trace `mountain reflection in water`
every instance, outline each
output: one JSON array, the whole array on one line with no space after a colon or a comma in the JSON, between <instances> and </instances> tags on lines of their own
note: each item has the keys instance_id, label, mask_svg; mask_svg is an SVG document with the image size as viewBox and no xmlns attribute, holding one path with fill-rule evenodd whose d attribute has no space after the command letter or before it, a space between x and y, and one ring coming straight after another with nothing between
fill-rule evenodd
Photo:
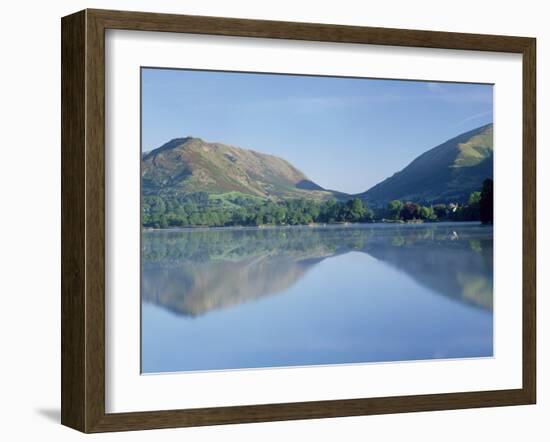
<instances>
[{"instance_id":1,"label":"mountain reflection in water","mask_svg":"<svg viewBox=\"0 0 550 442\"><path fill-rule=\"evenodd\" d=\"M365 225L247 229L199 229L172 231L145 231L142 237L142 302L156 304L177 314L194 317L283 292L301 280L308 271L324 260L351 252L364 253L408 276L413 281L432 292L486 311L491 311L493 304L493 228L469 223L442 223L417 225Z\"/></svg>"}]
</instances>

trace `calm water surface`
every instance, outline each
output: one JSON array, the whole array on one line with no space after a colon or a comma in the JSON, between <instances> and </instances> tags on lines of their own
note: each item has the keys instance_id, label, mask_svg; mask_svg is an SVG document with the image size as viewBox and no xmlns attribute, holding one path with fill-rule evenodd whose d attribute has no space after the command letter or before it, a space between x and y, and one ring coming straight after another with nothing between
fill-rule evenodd
<instances>
[{"instance_id":1,"label":"calm water surface","mask_svg":"<svg viewBox=\"0 0 550 442\"><path fill-rule=\"evenodd\" d=\"M250 229L199 229L143 232L142 241L142 372L147 373L163 372L412 360L442 358L485 357L493 355L493 228L467 223L441 223L428 225L368 225Z\"/></svg>"}]
</instances>

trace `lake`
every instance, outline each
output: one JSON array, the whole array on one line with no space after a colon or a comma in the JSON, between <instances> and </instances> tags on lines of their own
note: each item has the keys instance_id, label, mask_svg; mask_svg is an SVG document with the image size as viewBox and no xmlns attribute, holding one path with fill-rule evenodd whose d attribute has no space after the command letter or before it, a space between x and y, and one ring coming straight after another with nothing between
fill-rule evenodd
<instances>
[{"instance_id":1,"label":"lake","mask_svg":"<svg viewBox=\"0 0 550 442\"><path fill-rule=\"evenodd\" d=\"M142 237L142 373L361 363L435 359L491 357L493 353L493 228L475 223L434 223L430 224L367 224L342 226L197 229L166 231L144 231Z\"/></svg>"}]
</instances>

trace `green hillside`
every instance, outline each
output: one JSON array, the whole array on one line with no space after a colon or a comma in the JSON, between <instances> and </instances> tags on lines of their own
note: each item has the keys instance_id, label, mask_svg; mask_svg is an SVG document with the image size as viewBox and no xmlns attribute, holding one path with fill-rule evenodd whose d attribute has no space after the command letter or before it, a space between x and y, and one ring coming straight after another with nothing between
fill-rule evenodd
<instances>
[{"instance_id":1,"label":"green hillside","mask_svg":"<svg viewBox=\"0 0 550 442\"><path fill-rule=\"evenodd\" d=\"M493 125L487 125L454 138L424 153L405 168L362 194L352 195L324 189L312 181L302 172L282 158L219 143L211 143L192 137L174 139L157 149L142 154L142 226L154 228L212 226L248 226L370 222L383 219L399 222L446 220L463 221L481 220L481 205L488 207L488 197L483 198L482 183L493 175ZM436 203L459 203L452 206Z\"/></svg>"},{"instance_id":2,"label":"green hillside","mask_svg":"<svg viewBox=\"0 0 550 442\"><path fill-rule=\"evenodd\" d=\"M359 196L373 206L384 206L391 200L411 201L425 203L452 202L465 203L471 193L479 190L484 179L493 177L493 125L489 124L462 134L426 152L418 157L402 170L371 188Z\"/></svg>"},{"instance_id":3,"label":"green hillside","mask_svg":"<svg viewBox=\"0 0 550 442\"><path fill-rule=\"evenodd\" d=\"M175 196L203 192L213 195L241 195L273 200L302 198L320 200L331 198L335 193L326 190L310 180L299 170L285 160L278 157L219 143L208 143L199 138L188 137L175 139L144 155L142 159L142 186L144 195L166 195Z\"/></svg>"}]
</instances>

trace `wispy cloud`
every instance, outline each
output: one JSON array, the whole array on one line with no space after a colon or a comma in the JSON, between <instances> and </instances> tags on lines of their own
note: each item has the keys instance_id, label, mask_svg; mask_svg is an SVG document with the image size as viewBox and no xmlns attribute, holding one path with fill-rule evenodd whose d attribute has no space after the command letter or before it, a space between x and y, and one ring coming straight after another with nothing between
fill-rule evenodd
<instances>
[{"instance_id":1,"label":"wispy cloud","mask_svg":"<svg viewBox=\"0 0 550 442\"><path fill-rule=\"evenodd\" d=\"M232 107L237 104L241 110L246 108L253 111L280 110L286 112L295 112L302 113L319 112L349 108L359 106L365 107L372 105L386 104L401 102L410 99L405 96L396 94L391 95L387 94L374 94L369 96L362 95L354 96L338 96L334 95L320 96L298 96L290 97L270 98L258 100L247 100L236 103L225 103L221 106ZM201 103L202 107L220 109L220 104L216 103Z\"/></svg>"},{"instance_id":2,"label":"wispy cloud","mask_svg":"<svg viewBox=\"0 0 550 442\"><path fill-rule=\"evenodd\" d=\"M434 82L427 82L426 87L429 92L432 99L437 99L451 103L492 104L492 91L488 88L478 88L458 90L447 84Z\"/></svg>"},{"instance_id":3,"label":"wispy cloud","mask_svg":"<svg viewBox=\"0 0 550 442\"><path fill-rule=\"evenodd\" d=\"M448 84L436 82L426 82L424 91L420 88L413 92L405 90L398 90L389 92L373 90L368 93L363 93L359 95L301 95L259 98L246 98L236 101L211 102L205 101L194 104L195 108L218 110L223 107L230 111L238 106L240 111L246 110L250 112L278 111L302 114L353 108L358 107L365 108L403 103L442 102L450 105L469 104L481 104L492 105L492 93L486 88L457 88L455 84ZM177 101L182 97L173 96L172 100Z\"/></svg>"},{"instance_id":4,"label":"wispy cloud","mask_svg":"<svg viewBox=\"0 0 550 442\"><path fill-rule=\"evenodd\" d=\"M395 94L372 94L374 95L342 96L321 96L299 97L290 97L278 99L266 100L261 103L255 103L267 106L281 106L303 112L329 110L333 109L346 108L357 106L367 106L373 104L393 103L406 100L406 97Z\"/></svg>"},{"instance_id":5,"label":"wispy cloud","mask_svg":"<svg viewBox=\"0 0 550 442\"><path fill-rule=\"evenodd\" d=\"M493 110L488 110L486 111L477 113L469 116L465 118L456 124L456 126L461 126L467 123L478 119L492 114Z\"/></svg>"},{"instance_id":6,"label":"wispy cloud","mask_svg":"<svg viewBox=\"0 0 550 442\"><path fill-rule=\"evenodd\" d=\"M442 94L445 93L445 90L441 83L428 82L426 85L427 88L430 92L438 94Z\"/></svg>"}]
</instances>

